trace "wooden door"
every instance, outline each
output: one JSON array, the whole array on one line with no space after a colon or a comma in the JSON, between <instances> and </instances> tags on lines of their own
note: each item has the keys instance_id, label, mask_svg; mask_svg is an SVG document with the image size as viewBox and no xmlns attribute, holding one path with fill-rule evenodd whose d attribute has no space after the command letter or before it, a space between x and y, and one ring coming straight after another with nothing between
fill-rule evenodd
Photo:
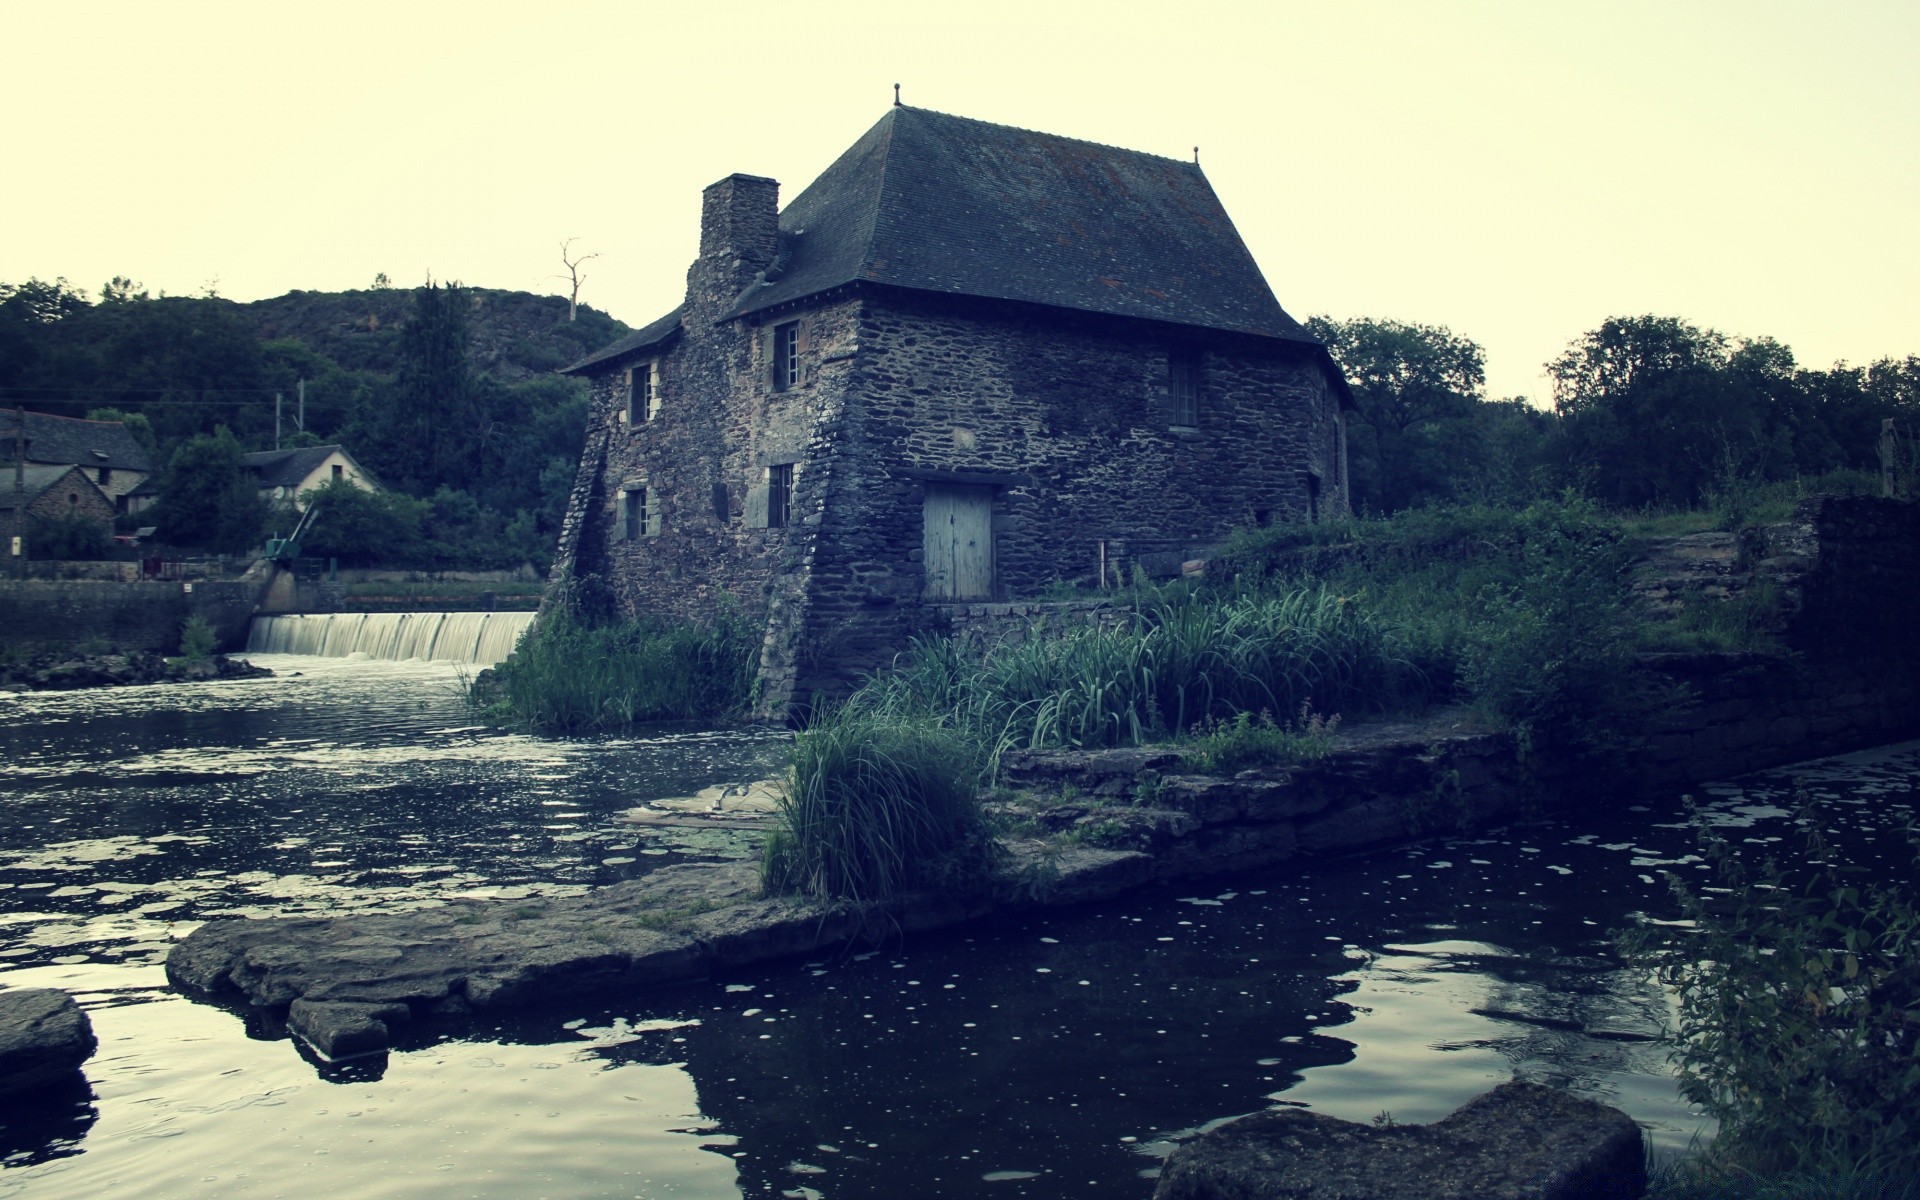
<instances>
[{"instance_id":1,"label":"wooden door","mask_svg":"<svg viewBox=\"0 0 1920 1200\"><path fill-rule=\"evenodd\" d=\"M923 549L927 599L990 599L994 591L993 543L991 526L992 488L984 486L928 485L925 500Z\"/></svg>"}]
</instances>

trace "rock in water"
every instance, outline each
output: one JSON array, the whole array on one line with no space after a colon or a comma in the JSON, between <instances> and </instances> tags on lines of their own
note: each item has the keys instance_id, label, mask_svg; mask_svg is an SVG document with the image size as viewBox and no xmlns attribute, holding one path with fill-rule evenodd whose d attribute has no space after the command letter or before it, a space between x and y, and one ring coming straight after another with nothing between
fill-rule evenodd
<instances>
[{"instance_id":1,"label":"rock in water","mask_svg":"<svg viewBox=\"0 0 1920 1200\"><path fill-rule=\"evenodd\" d=\"M65 992L56 989L34 988L0 990L0 1102L70 1080L98 1046L88 1016Z\"/></svg>"},{"instance_id":2,"label":"rock in water","mask_svg":"<svg viewBox=\"0 0 1920 1200\"><path fill-rule=\"evenodd\" d=\"M1221 1126L1176 1150L1168 1159L1153 1200L1603 1200L1632 1200L1645 1194L1646 1182L1641 1130L1622 1111L1551 1088L1517 1081L1499 1086L1432 1125L1363 1125L1290 1108L1257 1114Z\"/></svg>"}]
</instances>

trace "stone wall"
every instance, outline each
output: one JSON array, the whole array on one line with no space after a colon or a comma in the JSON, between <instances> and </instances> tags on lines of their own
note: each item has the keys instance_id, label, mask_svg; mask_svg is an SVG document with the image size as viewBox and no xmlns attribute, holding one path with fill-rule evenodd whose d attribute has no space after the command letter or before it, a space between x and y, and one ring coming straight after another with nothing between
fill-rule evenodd
<instances>
[{"instance_id":1,"label":"stone wall","mask_svg":"<svg viewBox=\"0 0 1920 1200\"><path fill-rule=\"evenodd\" d=\"M144 650L165 654L178 654L182 627L189 616L199 616L214 626L219 651L244 648L251 616L267 577L253 579L180 582L0 581L0 639L11 649L29 653L44 648L74 648L97 641L119 651Z\"/></svg>"}]
</instances>

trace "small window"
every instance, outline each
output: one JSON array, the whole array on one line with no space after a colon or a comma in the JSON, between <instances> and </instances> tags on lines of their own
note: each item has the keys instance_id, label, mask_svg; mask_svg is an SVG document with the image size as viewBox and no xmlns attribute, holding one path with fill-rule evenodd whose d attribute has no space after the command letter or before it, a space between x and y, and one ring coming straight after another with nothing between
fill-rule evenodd
<instances>
[{"instance_id":1,"label":"small window","mask_svg":"<svg viewBox=\"0 0 1920 1200\"><path fill-rule=\"evenodd\" d=\"M630 427L655 419L659 415L661 401L658 362L652 361L629 369L628 376L629 399L627 418Z\"/></svg>"},{"instance_id":2,"label":"small window","mask_svg":"<svg viewBox=\"0 0 1920 1200\"><path fill-rule=\"evenodd\" d=\"M111 484L112 474L112 468L103 466L97 469L97 483L103 487Z\"/></svg>"},{"instance_id":3,"label":"small window","mask_svg":"<svg viewBox=\"0 0 1920 1200\"><path fill-rule=\"evenodd\" d=\"M1321 515L1321 478L1318 473L1309 471L1304 477L1307 505L1307 518L1309 522L1319 522Z\"/></svg>"},{"instance_id":4,"label":"small window","mask_svg":"<svg viewBox=\"0 0 1920 1200\"><path fill-rule=\"evenodd\" d=\"M344 479L344 467L340 464L332 464L331 469L331 478L335 481L339 481Z\"/></svg>"},{"instance_id":5,"label":"small window","mask_svg":"<svg viewBox=\"0 0 1920 1200\"><path fill-rule=\"evenodd\" d=\"M799 386L801 382L801 363L799 329L799 321L778 324L773 331L772 348L771 379L773 390L783 392Z\"/></svg>"},{"instance_id":6,"label":"small window","mask_svg":"<svg viewBox=\"0 0 1920 1200\"><path fill-rule=\"evenodd\" d=\"M1170 406L1170 424L1175 427L1197 428L1199 421L1200 364L1197 351L1182 346L1169 349L1168 366L1168 379Z\"/></svg>"},{"instance_id":7,"label":"small window","mask_svg":"<svg viewBox=\"0 0 1920 1200\"><path fill-rule=\"evenodd\" d=\"M661 517L657 491L645 488L633 488L621 492L617 538L624 541L636 541L643 537L657 536L661 531Z\"/></svg>"},{"instance_id":8,"label":"small window","mask_svg":"<svg viewBox=\"0 0 1920 1200\"><path fill-rule=\"evenodd\" d=\"M793 515L794 464L779 464L768 467L767 526L771 528L783 527L789 524Z\"/></svg>"}]
</instances>

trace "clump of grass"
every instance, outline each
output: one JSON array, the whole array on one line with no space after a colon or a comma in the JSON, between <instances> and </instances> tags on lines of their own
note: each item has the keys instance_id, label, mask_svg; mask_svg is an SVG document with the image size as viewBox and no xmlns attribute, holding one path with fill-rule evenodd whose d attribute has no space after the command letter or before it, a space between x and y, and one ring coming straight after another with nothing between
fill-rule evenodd
<instances>
[{"instance_id":1,"label":"clump of grass","mask_svg":"<svg viewBox=\"0 0 1920 1200\"><path fill-rule=\"evenodd\" d=\"M1341 717L1318 714L1303 704L1295 721L1285 726L1276 722L1270 712L1263 711L1257 716L1243 711L1229 720L1214 719L1200 727L1186 744L1184 756L1190 766L1202 772L1228 774L1255 767L1285 765L1323 758L1331 748Z\"/></svg>"},{"instance_id":2,"label":"clump of grass","mask_svg":"<svg viewBox=\"0 0 1920 1200\"><path fill-rule=\"evenodd\" d=\"M183 624L180 646L181 656L191 660L205 660L212 655L217 645L217 634L212 625L204 618L194 615L187 618Z\"/></svg>"},{"instance_id":3,"label":"clump of grass","mask_svg":"<svg viewBox=\"0 0 1920 1200\"><path fill-rule=\"evenodd\" d=\"M490 718L543 731L567 734L618 728L646 720L711 719L741 713L750 701L761 641L759 631L736 610L724 610L711 623L676 625L643 621L590 625L558 607L523 636L513 655L476 679L468 695Z\"/></svg>"},{"instance_id":4,"label":"clump of grass","mask_svg":"<svg viewBox=\"0 0 1920 1200\"><path fill-rule=\"evenodd\" d=\"M958 890L987 883L999 853L977 798L986 763L980 745L966 733L928 716L880 711L856 703L822 715L797 736L778 806L777 823L763 846L763 881L767 891L863 904L883 903L917 887Z\"/></svg>"},{"instance_id":5,"label":"clump of grass","mask_svg":"<svg viewBox=\"0 0 1920 1200\"><path fill-rule=\"evenodd\" d=\"M921 642L866 686L863 703L887 711L937 714L981 738L990 748L1135 744L1177 735L1206 722L1231 719L1240 712L1294 711L1311 698L1350 708L1387 708L1426 697L1427 681L1401 652L1398 629L1374 617L1362 603L1323 587L1308 587L1220 596L1179 590L1128 615L1118 627L1084 627L991 650L975 660L945 642Z\"/></svg>"},{"instance_id":6,"label":"clump of grass","mask_svg":"<svg viewBox=\"0 0 1920 1200\"><path fill-rule=\"evenodd\" d=\"M1714 873L1713 887L1697 889L1669 876L1692 933L1671 939L1642 928L1622 938L1629 953L1678 993L1678 1026L1670 1037L1683 1095L1718 1118L1721 1132L1695 1172L1701 1179L1832 1174L1840 1178L1920 1178L1920 905L1910 881L1920 877L1920 838L1913 838L1912 860L1882 879L1846 862L1824 841L1816 815L1804 796L1800 821L1803 843L1789 868L1773 858L1753 868L1694 813L1695 834Z\"/></svg>"},{"instance_id":7,"label":"clump of grass","mask_svg":"<svg viewBox=\"0 0 1920 1200\"><path fill-rule=\"evenodd\" d=\"M1681 607L1670 620L1647 622L1642 629L1641 645L1648 650L1681 650L1719 652L1777 652L1784 621L1782 595L1776 583L1764 579L1753 582L1738 595L1724 600L1700 600Z\"/></svg>"}]
</instances>

